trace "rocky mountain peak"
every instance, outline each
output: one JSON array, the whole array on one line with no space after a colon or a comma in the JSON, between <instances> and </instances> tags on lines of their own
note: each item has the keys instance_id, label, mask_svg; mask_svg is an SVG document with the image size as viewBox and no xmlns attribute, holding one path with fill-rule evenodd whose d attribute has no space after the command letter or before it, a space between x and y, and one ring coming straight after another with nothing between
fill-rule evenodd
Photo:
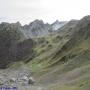
<instances>
[{"instance_id":1,"label":"rocky mountain peak","mask_svg":"<svg viewBox=\"0 0 90 90\"><path fill-rule=\"evenodd\" d=\"M35 20L29 24L43 24L45 23L41 20L35 19L37 20Z\"/></svg>"},{"instance_id":2,"label":"rocky mountain peak","mask_svg":"<svg viewBox=\"0 0 90 90\"><path fill-rule=\"evenodd\" d=\"M48 35L49 32L47 31L50 29L50 25L48 24L46 24L41 20L36 19L36 20L32 22L28 25L24 25L22 29L22 31L27 38L34 37L39 37Z\"/></svg>"},{"instance_id":3,"label":"rocky mountain peak","mask_svg":"<svg viewBox=\"0 0 90 90\"><path fill-rule=\"evenodd\" d=\"M59 24L60 23L59 20L57 20L52 24Z\"/></svg>"},{"instance_id":4,"label":"rocky mountain peak","mask_svg":"<svg viewBox=\"0 0 90 90\"><path fill-rule=\"evenodd\" d=\"M57 30L66 24L67 23L63 21L61 22L57 20L50 26L52 26L52 30Z\"/></svg>"}]
</instances>

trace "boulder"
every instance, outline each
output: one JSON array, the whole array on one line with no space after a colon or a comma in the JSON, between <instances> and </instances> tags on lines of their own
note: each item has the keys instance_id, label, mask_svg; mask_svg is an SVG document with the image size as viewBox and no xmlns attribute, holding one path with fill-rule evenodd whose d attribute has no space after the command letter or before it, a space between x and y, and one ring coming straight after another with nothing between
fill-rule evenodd
<instances>
[{"instance_id":1,"label":"boulder","mask_svg":"<svg viewBox=\"0 0 90 90\"><path fill-rule=\"evenodd\" d=\"M35 79L33 77L29 77L28 82L28 84L34 84L35 83Z\"/></svg>"}]
</instances>

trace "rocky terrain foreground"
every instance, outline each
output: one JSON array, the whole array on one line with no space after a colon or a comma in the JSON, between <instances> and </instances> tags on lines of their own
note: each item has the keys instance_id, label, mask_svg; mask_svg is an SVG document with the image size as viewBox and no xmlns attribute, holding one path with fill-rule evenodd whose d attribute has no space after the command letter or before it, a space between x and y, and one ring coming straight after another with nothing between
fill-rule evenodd
<instances>
[{"instance_id":1,"label":"rocky terrain foreground","mask_svg":"<svg viewBox=\"0 0 90 90\"><path fill-rule=\"evenodd\" d=\"M31 75L30 71L26 68L23 67L25 66L21 67L17 70L8 69L6 70L0 70L0 90L8 90L6 89L11 90L44 90L43 86L42 88L41 85L37 85L35 84L36 82L32 76Z\"/></svg>"}]
</instances>

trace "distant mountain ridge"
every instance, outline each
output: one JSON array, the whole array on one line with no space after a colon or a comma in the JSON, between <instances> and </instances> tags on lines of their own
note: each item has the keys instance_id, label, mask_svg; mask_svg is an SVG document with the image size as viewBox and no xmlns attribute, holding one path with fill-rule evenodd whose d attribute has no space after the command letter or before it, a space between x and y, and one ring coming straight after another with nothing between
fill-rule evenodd
<instances>
[{"instance_id":1,"label":"distant mountain ridge","mask_svg":"<svg viewBox=\"0 0 90 90\"><path fill-rule=\"evenodd\" d=\"M35 37L40 37L47 36L52 32L59 29L60 28L66 24L68 22L60 22L57 20L52 24L50 24L46 23L46 24L41 20L37 20L39 19L36 20L32 22L28 25L24 25L22 28L22 31L27 38L28 38L32 37L30 38Z\"/></svg>"},{"instance_id":2,"label":"distant mountain ridge","mask_svg":"<svg viewBox=\"0 0 90 90\"><path fill-rule=\"evenodd\" d=\"M52 24L51 23L52 30L57 30L63 26L67 23L67 21L63 21L61 22L57 20Z\"/></svg>"},{"instance_id":3,"label":"distant mountain ridge","mask_svg":"<svg viewBox=\"0 0 90 90\"><path fill-rule=\"evenodd\" d=\"M35 20L29 24L27 25L22 26L19 22L15 23L10 23L16 26L18 26L18 29L22 32L25 37L25 38L29 39L27 38L33 38L36 37L34 38L38 37L42 37L47 36L52 32L57 30L66 24L67 22L62 21L64 22L60 22L57 20L52 24L45 23L41 20L35 19L37 20ZM9 25L9 23L5 23L5 25L2 23L4 27Z\"/></svg>"},{"instance_id":4,"label":"distant mountain ridge","mask_svg":"<svg viewBox=\"0 0 90 90\"><path fill-rule=\"evenodd\" d=\"M52 27L48 24L43 24L45 23L41 20L36 20L32 22L28 25L26 25L22 26L22 31L27 38L34 37L38 37L47 36L49 33L49 29Z\"/></svg>"}]
</instances>

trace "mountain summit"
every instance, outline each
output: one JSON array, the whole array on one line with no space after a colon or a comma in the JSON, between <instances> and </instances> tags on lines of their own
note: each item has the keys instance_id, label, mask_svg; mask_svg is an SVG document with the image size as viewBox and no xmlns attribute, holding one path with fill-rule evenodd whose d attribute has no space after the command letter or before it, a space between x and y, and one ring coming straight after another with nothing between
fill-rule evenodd
<instances>
[{"instance_id":1,"label":"mountain summit","mask_svg":"<svg viewBox=\"0 0 90 90\"><path fill-rule=\"evenodd\" d=\"M36 20L32 22L28 25L25 25L22 27L22 31L27 38L34 37L38 37L47 36L49 33L48 29L49 30L50 29L50 25L48 24L43 24L45 23L41 20Z\"/></svg>"},{"instance_id":2,"label":"mountain summit","mask_svg":"<svg viewBox=\"0 0 90 90\"><path fill-rule=\"evenodd\" d=\"M52 26L52 30L57 30L66 24L67 22L62 21L64 22L60 22L57 20L50 26Z\"/></svg>"}]
</instances>

